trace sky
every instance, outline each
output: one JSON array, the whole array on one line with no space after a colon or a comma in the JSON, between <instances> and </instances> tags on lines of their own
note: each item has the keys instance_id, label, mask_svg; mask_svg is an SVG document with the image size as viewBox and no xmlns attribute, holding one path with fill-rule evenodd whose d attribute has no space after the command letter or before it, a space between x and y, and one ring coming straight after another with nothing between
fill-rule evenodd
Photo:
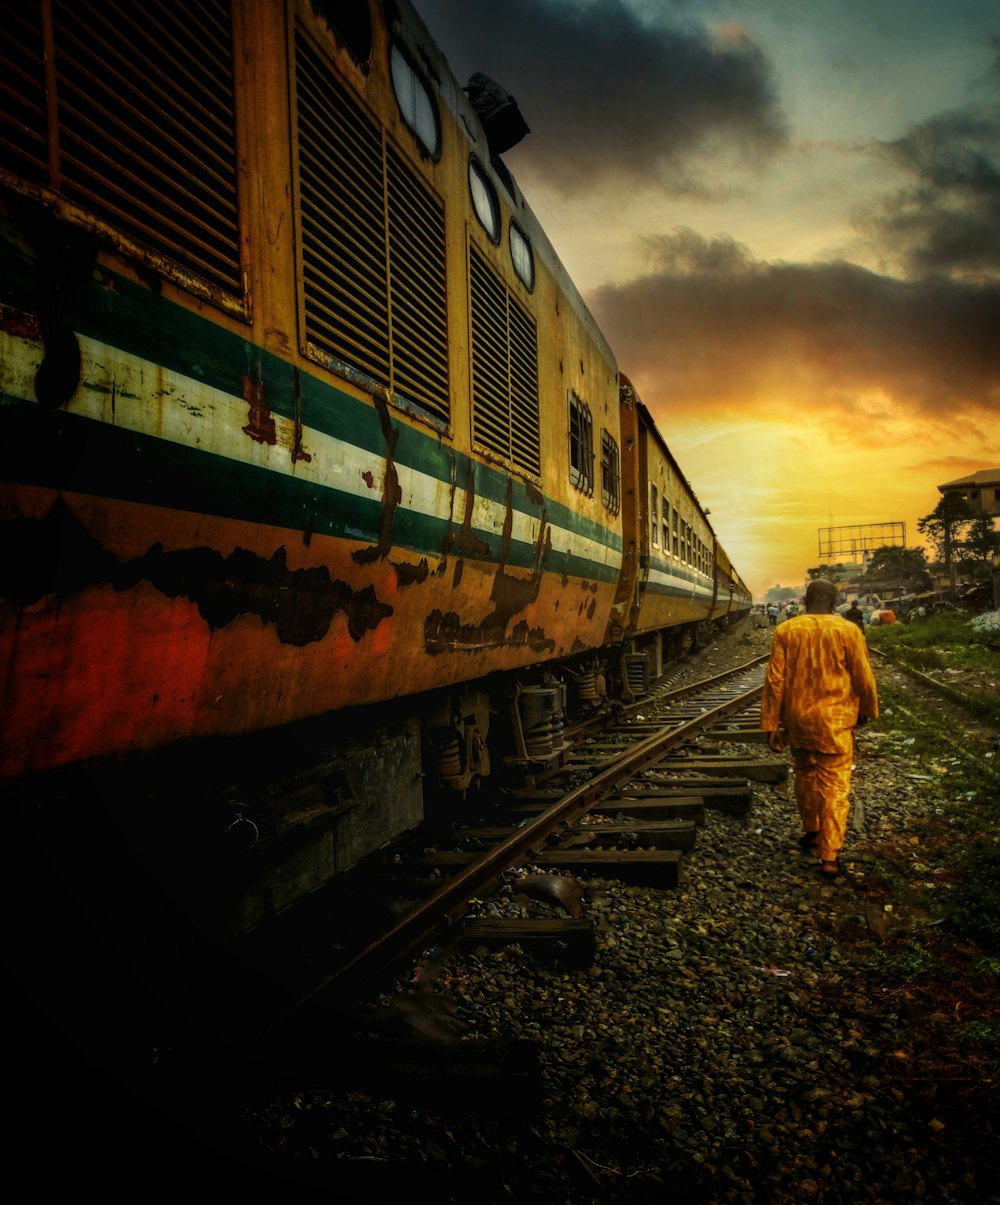
<instances>
[{"instance_id":1,"label":"sky","mask_svg":"<svg viewBox=\"0 0 1000 1205\"><path fill-rule=\"evenodd\" d=\"M771 586L802 586L809 568L844 557L820 556L820 530L850 525L904 523L907 547L923 545L916 521L937 506L939 484L1000 464L1000 4L986 0L414 0L461 84L480 70L512 93L531 132L503 157L688 479L738 570L759 599Z\"/></svg>"}]
</instances>

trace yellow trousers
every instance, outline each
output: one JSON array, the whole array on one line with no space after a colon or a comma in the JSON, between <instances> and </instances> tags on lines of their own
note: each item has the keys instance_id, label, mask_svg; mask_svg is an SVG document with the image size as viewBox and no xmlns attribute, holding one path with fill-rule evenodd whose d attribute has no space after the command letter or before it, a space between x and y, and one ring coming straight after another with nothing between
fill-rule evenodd
<instances>
[{"instance_id":1,"label":"yellow trousers","mask_svg":"<svg viewBox=\"0 0 1000 1205\"><path fill-rule=\"evenodd\" d=\"M821 861L835 862L844 843L850 804L849 794L854 753L824 753L802 749L792 749L795 795L802 826L804 832L819 832L818 851Z\"/></svg>"}]
</instances>

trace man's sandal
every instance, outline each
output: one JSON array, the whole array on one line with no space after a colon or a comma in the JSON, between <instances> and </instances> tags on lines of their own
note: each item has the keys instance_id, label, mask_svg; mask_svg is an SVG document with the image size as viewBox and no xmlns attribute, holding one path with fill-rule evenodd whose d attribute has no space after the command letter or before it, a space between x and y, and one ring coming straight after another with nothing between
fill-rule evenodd
<instances>
[{"instance_id":1,"label":"man's sandal","mask_svg":"<svg viewBox=\"0 0 1000 1205\"><path fill-rule=\"evenodd\" d=\"M827 862L825 861L821 863L819 870L820 876L826 881L832 881L841 877L841 870L838 862Z\"/></svg>"},{"instance_id":2,"label":"man's sandal","mask_svg":"<svg viewBox=\"0 0 1000 1205\"><path fill-rule=\"evenodd\" d=\"M800 849L804 852L814 849L818 843L819 834L818 831L804 833L799 839L798 844Z\"/></svg>"}]
</instances>

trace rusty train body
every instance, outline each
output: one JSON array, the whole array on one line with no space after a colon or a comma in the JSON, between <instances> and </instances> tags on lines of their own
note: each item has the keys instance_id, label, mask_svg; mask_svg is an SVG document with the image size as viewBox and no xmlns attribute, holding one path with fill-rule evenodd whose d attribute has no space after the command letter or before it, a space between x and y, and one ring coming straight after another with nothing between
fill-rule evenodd
<instances>
[{"instance_id":1,"label":"rusty train body","mask_svg":"<svg viewBox=\"0 0 1000 1205\"><path fill-rule=\"evenodd\" d=\"M3 1L4 108L0 115L0 533L0 784L28 804L46 842L73 814L75 836L105 847L122 828L148 839L171 816L168 864L183 878L193 849L202 880L231 886L218 924L240 933L361 860L419 821L427 790L467 791L490 773L559 760L566 714L635 693L664 660L750 607L750 597L650 415L627 380L501 158L519 118L487 80L461 88L417 14L405 0L159 0L138 7L63 0Z\"/></svg>"}]
</instances>

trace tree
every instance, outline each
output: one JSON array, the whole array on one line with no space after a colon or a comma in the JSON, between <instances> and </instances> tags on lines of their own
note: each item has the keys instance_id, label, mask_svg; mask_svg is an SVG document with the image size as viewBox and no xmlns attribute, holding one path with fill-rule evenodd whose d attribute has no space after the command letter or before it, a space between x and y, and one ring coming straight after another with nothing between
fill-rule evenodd
<instances>
[{"instance_id":1,"label":"tree","mask_svg":"<svg viewBox=\"0 0 1000 1205\"><path fill-rule=\"evenodd\" d=\"M783 587L776 585L767 592L765 600L768 603L775 602L779 604L790 600L799 597L801 591L793 587Z\"/></svg>"},{"instance_id":2,"label":"tree","mask_svg":"<svg viewBox=\"0 0 1000 1205\"><path fill-rule=\"evenodd\" d=\"M874 550L865 572L866 579L893 579L901 583L925 586L930 585L925 550L918 548L908 548L887 545Z\"/></svg>"},{"instance_id":3,"label":"tree","mask_svg":"<svg viewBox=\"0 0 1000 1205\"><path fill-rule=\"evenodd\" d=\"M970 524L964 541L957 550L960 559L980 563L984 569L988 569L992 558L1000 551L1000 534L995 530L992 517L981 513Z\"/></svg>"},{"instance_id":4,"label":"tree","mask_svg":"<svg viewBox=\"0 0 1000 1205\"><path fill-rule=\"evenodd\" d=\"M961 542L964 531L977 518L977 513L966 498L954 493L945 493L931 513L919 519L917 523L918 531L929 539L935 550L937 558L949 569L954 561L957 547Z\"/></svg>"}]
</instances>

